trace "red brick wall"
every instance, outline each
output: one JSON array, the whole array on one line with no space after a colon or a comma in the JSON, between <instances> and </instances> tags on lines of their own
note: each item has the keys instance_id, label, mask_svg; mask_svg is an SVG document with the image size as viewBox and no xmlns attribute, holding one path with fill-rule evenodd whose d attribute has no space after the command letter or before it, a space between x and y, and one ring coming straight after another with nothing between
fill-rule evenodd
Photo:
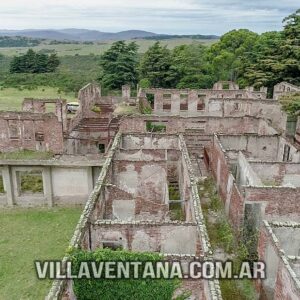
<instances>
[{"instance_id":1,"label":"red brick wall","mask_svg":"<svg viewBox=\"0 0 300 300\"><path fill-rule=\"evenodd\" d=\"M280 300L285 299L287 300L300 299L300 291L298 287L298 290L293 279L290 273L287 269L282 260L281 260L279 264L274 294L274 300Z\"/></svg>"},{"instance_id":2,"label":"red brick wall","mask_svg":"<svg viewBox=\"0 0 300 300\"><path fill-rule=\"evenodd\" d=\"M50 151L56 154L63 153L63 132L62 123L60 123L55 115L51 114L37 114L25 112L19 113L8 112L10 113L0 113L0 151L6 152L15 151L22 149L33 150ZM44 139L40 141L37 140L37 134L42 134ZM16 133L12 137L12 130Z\"/></svg>"},{"instance_id":3,"label":"red brick wall","mask_svg":"<svg viewBox=\"0 0 300 300\"><path fill-rule=\"evenodd\" d=\"M135 234L141 232L145 234L151 241L150 247L152 248L147 251L156 252L161 252L161 248L162 244L163 236L167 236L176 230L176 228L190 227L191 225L187 224L187 225L182 224L178 225L172 224L151 224L147 225L139 224L108 224L94 225L92 229L92 250L100 247L103 240L120 241L120 237L122 237L123 245L128 247L129 250L132 250L132 244L134 240ZM196 256L199 256L203 253L199 238L197 236L195 245L196 247ZM195 230L195 234L197 234L197 230Z\"/></svg>"},{"instance_id":4,"label":"red brick wall","mask_svg":"<svg viewBox=\"0 0 300 300\"><path fill-rule=\"evenodd\" d=\"M259 233L258 243L257 247L258 257L259 260L263 261L265 260L265 256L266 248L268 241L268 233L265 226L261 226L261 229ZM261 295L260 299L262 300L265 300L264 296L263 298L264 291L263 293L262 280L259 279L255 281L255 285L256 291Z\"/></svg>"},{"instance_id":5,"label":"red brick wall","mask_svg":"<svg viewBox=\"0 0 300 300\"><path fill-rule=\"evenodd\" d=\"M300 214L300 188L276 187L269 187L271 188L263 187L246 187L245 190L246 194L245 199L250 202L255 201L261 201L266 203L265 214L267 219L275 219L278 217L286 217L287 219L294 216L297 218Z\"/></svg>"},{"instance_id":6,"label":"red brick wall","mask_svg":"<svg viewBox=\"0 0 300 300\"><path fill-rule=\"evenodd\" d=\"M283 261L281 257L282 253L278 247L279 244L275 245L271 235L264 223L261 227L258 243L258 252L259 260L266 261L266 250L268 245L272 245L275 252L279 259L279 263L278 265L275 286L273 299L275 300L290 299L288 300L296 299L300 299L300 291L297 287L289 271ZM260 299L263 300L267 299L266 295L263 288L263 280L256 280L256 288L260 295ZM268 268L268 266L265 267Z\"/></svg>"},{"instance_id":7,"label":"red brick wall","mask_svg":"<svg viewBox=\"0 0 300 300\"><path fill-rule=\"evenodd\" d=\"M209 149L210 161L210 167L213 175L216 181L218 181L218 160L219 162L219 168L220 172L218 186L218 190L221 198L225 206L227 201L231 201L230 202L228 213L229 218L235 230L239 230L243 220L244 200L237 187L234 180L232 187L228 191L228 185L229 177L233 176L230 171L226 158L225 154L222 150L217 138L215 136L213 143Z\"/></svg>"}]
</instances>

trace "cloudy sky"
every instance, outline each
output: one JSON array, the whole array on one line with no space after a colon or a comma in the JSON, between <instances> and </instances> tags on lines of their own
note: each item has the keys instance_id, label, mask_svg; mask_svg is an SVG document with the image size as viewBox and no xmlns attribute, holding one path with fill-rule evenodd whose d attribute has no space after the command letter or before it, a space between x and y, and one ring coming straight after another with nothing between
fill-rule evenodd
<instances>
[{"instance_id":1,"label":"cloudy sky","mask_svg":"<svg viewBox=\"0 0 300 300\"><path fill-rule=\"evenodd\" d=\"M258 32L281 29L282 19L300 7L300 0L0 0L0 29L30 29L35 28L42 29L55 28L83 28L114 32L131 29L137 29L151 31L159 33L188 34L221 34L235 28L246 28Z\"/></svg>"}]
</instances>

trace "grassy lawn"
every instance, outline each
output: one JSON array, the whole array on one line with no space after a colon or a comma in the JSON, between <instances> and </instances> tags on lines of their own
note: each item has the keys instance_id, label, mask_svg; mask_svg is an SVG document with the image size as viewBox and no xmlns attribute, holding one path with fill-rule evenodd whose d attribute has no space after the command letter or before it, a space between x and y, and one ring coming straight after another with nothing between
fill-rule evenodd
<instances>
[{"instance_id":1,"label":"grassy lawn","mask_svg":"<svg viewBox=\"0 0 300 300\"><path fill-rule=\"evenodd\" d=\"M28 89L20 90L16 88L8 88L0 89L0 110L20 111L24 98L60 98L60 97L69 101L76 101L74 93L65 94L64 92L58 93L58 88L44 87L38 87L37 89L29 90Z\"/></svg>"},{"instance_id":2,"label":"grassy lawn","mask_svg":"<svg viewBox=\"0 0 300 300\"><path fill-rule=\"evenodd\" d=\"M81 44L60 44L56 45L42 44L31 48L36 51L45 50L54 50L59 56L72 55L84 55L95 54L99 55L108 49L109 49L113 41L110 41L101 43L89 45ZM206 40L186 38L177 38L173 39L167 40L162 40L160 44L165 45L170 49L172 49L178 45L187 44L197 43L204 44L211 44L217 41L215 40ZM11 48L0 48L0 53L6 56L12 56L22 54L26 52L29 48L25 47L21 47L17 48L13 47ZM129 41L135 41L139 46L139 53L145 53L149 47L157 41L151 40L138 39Z\"/></svg>"},{"instance_id":3,"label":"grassy lawn","mask_svg":"<svg viewBox=\"0 0 300 300\"><path fill-rule=\"evenodd\" d=\"M37 280L34 267L34 260L59 259L63 257L80 216L82 210L79 206L75 208L29 209L5 210L0 212L0 300L39 299L43 299L51 285L51 280Z\"/></svg>"}]
</instances>

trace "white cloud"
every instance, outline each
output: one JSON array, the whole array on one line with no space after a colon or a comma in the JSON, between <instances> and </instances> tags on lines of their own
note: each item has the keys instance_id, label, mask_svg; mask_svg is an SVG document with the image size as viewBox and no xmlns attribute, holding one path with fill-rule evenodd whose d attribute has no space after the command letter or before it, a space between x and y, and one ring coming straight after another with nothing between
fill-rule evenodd
<instances>
[{"instance_id":1,"label":"white cloud","mask_svg":"<svg viewBox=\"0 0 300 300\"><path fill-rule=\"evenodd\" d=\"M87 28L110 31L117 31L129 29L141 29L164 33L214 33L219 34L234 28L247 28L261 32L262 31L280 29L282 18L299 8L298 0L287 0L283 1L259 0L246 1L242 0L152 0L148 1L136 0L52 0L10 0L0 2L0 28L16 29L27 28L61 28L74 27Z\"/></svg>"}]
</instances>

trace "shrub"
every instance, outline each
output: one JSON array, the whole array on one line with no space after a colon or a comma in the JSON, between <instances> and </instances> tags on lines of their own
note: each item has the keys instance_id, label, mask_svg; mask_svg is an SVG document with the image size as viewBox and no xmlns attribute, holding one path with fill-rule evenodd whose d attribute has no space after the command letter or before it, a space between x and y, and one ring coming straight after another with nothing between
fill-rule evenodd
<instances>
[{"instance_id":1,"label":"shrub","mask_svg":"<svg viewBox=\"0 0 300 300\"><path fill-rule=\"evenodd\" d=\"M160 299L161 300L171 300L175 291L179 286L179 280L161 279L135 279L74 279L73 289L78 300L108 300L112 299L121 300L143 299L152 300ZM97 262L108 261L136 261L142 262L151 261L160 261L162 258L160 254L156 253L138 253L121 250L114 251L109 249L99 249L93 252L89 252L80 250L75 250L70 253L70 257L72 262L72 273L78 274L81 262L93 261Z\"/></svg>"}]
</instances>

